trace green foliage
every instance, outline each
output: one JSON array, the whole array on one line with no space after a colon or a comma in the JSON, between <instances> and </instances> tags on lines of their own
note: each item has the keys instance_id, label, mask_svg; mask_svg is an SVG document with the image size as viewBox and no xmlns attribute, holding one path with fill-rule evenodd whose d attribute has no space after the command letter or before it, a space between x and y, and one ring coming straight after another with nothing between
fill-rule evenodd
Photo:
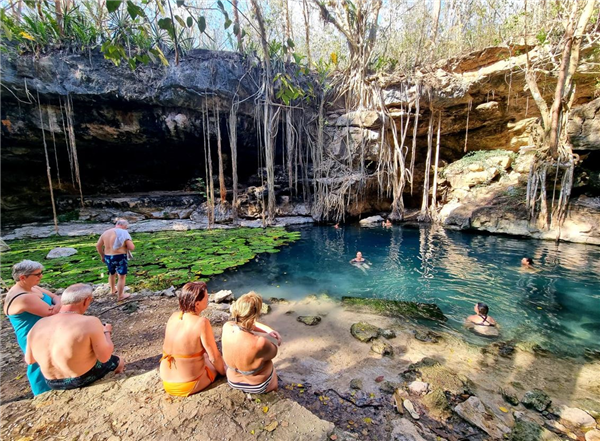
<instances>
[{"instance_id":1,"label":"green foliage","mask_svg":"<svg viewBox=\"0 0 600 441\"><path fill-rule=\"evenodd\" d=\"M58 222L67 222L77 220L79 219L79 212L78 210L74 210L58 215L57 218Z\"/></svg>"},{"instance_id":2,"label":"green foliage","mask_svg":"<svg viewBox=\"0 0 600 441\"><path fill-rule=\"evenodd\" d=\"M173 285L178 286L194 280L209 280L211 276L223 273L227 269L242 265L250 261L259 253L277 253L279 247L292 243L300 238L300 233L288 232L281 228L265 229L200 230L181 232L138 233L131 236L136 244L135 259L130 262L127 284L134 288L163 289ZM12 250L2 253L0 272L3 280L11 280L11 266L25 258L41 262L45 266L43 282L55 287L66 287L74 283L101 283L107 281L106 268L96 251L95 246L98 236L86 236L82 237L54 237L37 240L27 240L7 241ZM63 258L48 260L44 258L50 250L57 247L72 247L78 250L77 254Z\"/></svg>"}]
</instances>

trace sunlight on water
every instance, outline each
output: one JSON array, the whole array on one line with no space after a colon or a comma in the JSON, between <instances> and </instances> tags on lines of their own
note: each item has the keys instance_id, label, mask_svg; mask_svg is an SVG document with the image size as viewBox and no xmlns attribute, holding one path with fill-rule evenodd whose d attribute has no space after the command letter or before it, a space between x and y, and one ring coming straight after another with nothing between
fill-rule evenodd
<instances>
[{"instance_id":1,"label":"sunlight on water","mask_svg":"<svg viewBox=\"0 0 600 441\"><path fill-rule=\"evenodd\" d=\"M449 319L445 325L437 325L450 332L463 334L465 338L476 343L479 338L462 328L464 317L473 313L473 305L480 300L490 305L490 313L501 325L502 338L534 343L556 352L582 353L584 348L600 349L600 247L544 241L524 240L498 236L474 235L434 228L413 229L404 227L382 228L363 228L352 226L337 230L331 227L300 228L303 237L300 241L276 254L261 255L248 265L215 278L210 285L210 290L231 289L237 296L252 289L267 299L271 297L299 299L311 294L327 294L334 297L354 296L436 303ZM372 265L367 271L348 263L359 250ZM536 271L521 269L520 262L523 256L534 257Z\"/></svg>"}]
</instances>

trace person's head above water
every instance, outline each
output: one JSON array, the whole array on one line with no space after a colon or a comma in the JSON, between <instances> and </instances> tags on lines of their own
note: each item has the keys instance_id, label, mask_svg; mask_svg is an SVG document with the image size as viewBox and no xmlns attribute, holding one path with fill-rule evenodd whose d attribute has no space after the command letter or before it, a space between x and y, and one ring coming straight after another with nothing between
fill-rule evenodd
<instances>
[{"instance_id":1,"label":"person's head above water","mask_svg":"<svg viewBox=\"0 0 600 441\"><path fill-rule=\"evenodd\" d=\"M521 264L524 266L533 266L534 262L532 258L528 257L523 257L521 261Z\"/></svg>"},{"instance_id":2,"label":"person's head above water","mask_svg":"<svg viewBox=\"0 0 600 441\"><path fill-rule=\"evenodd\" d=\"M358 260L362 259L362 254L359 250L356 255L356 259L360 259Z\"/></svg>"},{"instance_id":3,"label":"person's head above water","mask_svg":"<svg viewBox=\"0 0 600 441\"><path fill-rule=\"evenodd\" d=\"M489 308L488 305L482 302L478 302L475 306L474 310L475 310L476 313L480 315L487 316L489 312Z\"/></svg>"}]
</instances>

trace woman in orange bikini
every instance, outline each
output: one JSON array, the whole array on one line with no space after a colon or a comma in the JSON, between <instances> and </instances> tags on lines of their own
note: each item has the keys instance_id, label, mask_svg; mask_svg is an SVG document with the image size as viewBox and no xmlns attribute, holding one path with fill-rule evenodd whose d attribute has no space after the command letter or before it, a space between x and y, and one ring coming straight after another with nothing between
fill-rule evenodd
<instances>
[{"instance_id":1,"label":"woman in orange bikini","mask_svg":"<svg viewBox=\"0 0 600 441\"><path fill-rule=\"evenodd\" d=\"M160 374L165 391L171 395L178 396L188 396L204 389L214 381L218 373L225 376L225 368L223 359L217 347L209 320L199 315L208 306L208 296L207 287L204 282L192 282L185 285L179 297L179 305L180 311L173 313L167 323L163 348L163 355L160 361Z\"/></svg>"}]
</instances>

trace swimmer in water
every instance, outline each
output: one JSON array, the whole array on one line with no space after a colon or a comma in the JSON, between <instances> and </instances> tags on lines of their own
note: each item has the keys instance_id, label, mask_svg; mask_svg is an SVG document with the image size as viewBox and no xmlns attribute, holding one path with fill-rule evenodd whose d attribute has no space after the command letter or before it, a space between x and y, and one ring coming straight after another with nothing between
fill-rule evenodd
<instances>
[{"instance_id":1,"label":"swimmer in water","mask_svg":"<svg viewBox=\"0 0 600 441\"><path fill-rule=\"evenodd\" d=\"M479 302L474 307L475 315L468 316L466 325L476 333L488 336L497 336L499 334L496 321L488 315L489 311L489 307L485 303Z\"/></svg>"}]
</instances>

